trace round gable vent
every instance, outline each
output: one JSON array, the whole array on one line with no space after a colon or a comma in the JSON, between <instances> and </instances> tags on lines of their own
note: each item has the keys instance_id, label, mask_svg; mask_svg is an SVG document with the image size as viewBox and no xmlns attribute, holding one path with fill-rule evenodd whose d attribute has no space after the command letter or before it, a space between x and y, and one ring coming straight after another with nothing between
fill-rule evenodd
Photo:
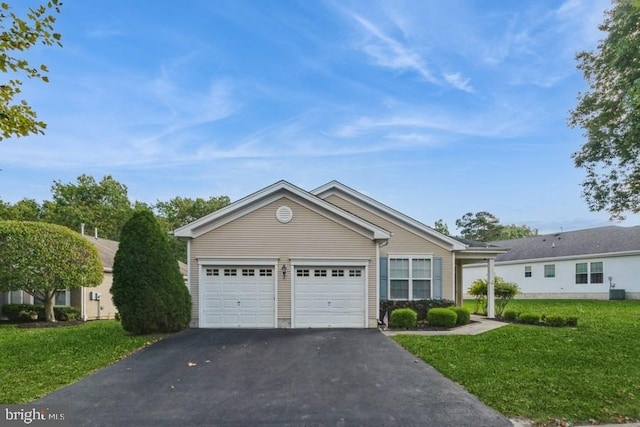
<instances>
[{"instance_id":1,"label":"round gable vent","mask_svg":"<svg viewBox=\"0 0 640 427\"><path fill-rule=\"evenodd\" d=\"M283 223L287 223L291 221L293 217L293 212L291 208L287 206L282 206L277 209L276 213L276 217L279 222Z\"/></svg>"}]
</instances>

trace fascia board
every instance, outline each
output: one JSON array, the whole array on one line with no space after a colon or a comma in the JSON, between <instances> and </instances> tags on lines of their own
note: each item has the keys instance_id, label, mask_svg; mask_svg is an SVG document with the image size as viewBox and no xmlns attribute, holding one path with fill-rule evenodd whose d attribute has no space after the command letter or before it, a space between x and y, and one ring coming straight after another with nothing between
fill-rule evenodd
<instances>
[{"instance_id":1,"label":"fascia board","mask_svg":"<svg viewBox=\"0 0 640 427\"><path fill-rule=\"evenodd\" d=\"M336 181L333 181L312 191L311 193L321 198L333 195L340 197L348 196L348 201L353 202L363 208L369 210L378 215L428 240L434 239L444 242L446 245L439 245L449 250L465 250L467 246L456 240L437 232L429 227L410 217L365 195L354 190Z\"/></svg>"}]
</instances>

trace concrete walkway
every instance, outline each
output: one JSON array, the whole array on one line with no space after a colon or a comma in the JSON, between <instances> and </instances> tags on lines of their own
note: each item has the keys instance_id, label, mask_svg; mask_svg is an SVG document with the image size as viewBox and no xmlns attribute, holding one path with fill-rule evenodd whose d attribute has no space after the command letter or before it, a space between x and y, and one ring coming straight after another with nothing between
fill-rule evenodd
<instances>
[{"instance_id":1,"label":"concrete walkway","mask_svg":"<svg viewBox=\"0 0 640 427\"><path fill-rule=\"evenodd\" d=\"M507 325L507 323L497 321L481 316L475 315L471 315L472 323L451 330L431 331L407 330L383 330L383 335L392 336L402 334L410 334L427 336L440 335L477 335Z\"/></svg>"}]
</instances>

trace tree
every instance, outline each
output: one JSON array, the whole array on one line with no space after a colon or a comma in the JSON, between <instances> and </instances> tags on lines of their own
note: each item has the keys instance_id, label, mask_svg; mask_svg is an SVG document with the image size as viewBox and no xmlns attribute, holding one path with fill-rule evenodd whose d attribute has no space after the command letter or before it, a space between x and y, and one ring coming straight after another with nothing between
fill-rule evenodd
<instances>
[{"instance_id":1,"label":"tree","mask_svg":"<svg viewBox=\"0 0 640 427\"><path fill-rule=\"evenodd\" d=\"M442 234L447 235L445 236L450 236L450 231L449 233L448 225L441 219L438 220L434 222L434 229Z\"/></svg>"},{"instance_id":2,"label":"tree","mask_svg":"<svg viewBox=\"0 0 640 427\"><path fill-rule=\"evenodd\" d=\"M513 282L505 282L503 278L495 275L494 282L495 310L495 314L497 317L501 317L506 306L519 292L519 288L517 284ZM487 314L487 306L488 284L487 279L476 279L471 285L467 292L476 299L475 313Z\"/></svg>"},{"instance_id":3,"label":"tree","mask_svg":"<svg viewBox=\"0 0 640 427\"><path fill-rule=\"evenodd\" d=\"M501 225L498 218L494 215L485 211L474 213L468 212L460 219L456 220L456 224L457 228L461 229L463 238L484 242L513 239L534 236L538 234L538 229L532 229L526 225L518 226L514 224L510 225Z\"/></svg>"},{"instance_id":4,"label":"tree","mask_svg":"<svg viewBox=\"0 0 640 427\"><path fill-rule=\"evenodd\" d=\"M585 169L586 177L582 184L584 197L591 211L608 211L612 218L623 219L626 211L640 213L640 2L628 0L614 0L612 9L606 12L605 20L598 28L609 35L599 43L596 51L582 51L577 54L578 67L590 87L587 92L579 94L576 108L570 111L569 126L582 128L587 142L572 156L576 167Z\"/></svg>"},{"instance_id":5,"label":"tree","mask_svg":"<svg viewBox=\"0 0 640 427\"><path fill-rule=\"evenodd\" d=\"M23 75L31 79L38 79L44 82L49 82L47 65L32 66L20 53L25 52L37 44L61 46L61 36L52 29L56 19L55 13L59 13L61 4L58 0L50 0L44 5L29 9L25 17L18 16L5 1L0 4L0 71L10 74L12 78L0 85L0 140L14 136L26 136L30 134L43 134L46 127L45 123L37 120L37 114L24 99L14 103L14 99L21 91L22 81L18 78Z\"/></svg>"},{"instance_id":6,"label":"tree","mask_svg":"<svg viewBox=\"0 0 640 427\"><path fill-rule=\"evenodd\" d=\"M113 283L111 289L113 301L119 312L123 327L126 331L136 334L159 332L174 332L184 329L190 321L191 305L190 296L177 263L169 246L167 238L153 214L149 209L136 210L123 227L118 251L115 256L113 271Z\"/></svg>"},{"instance_id":7,"label":"tree","mask_svg":"<svg viewBox=\"0 0 640 427\"><path fill-rule=\"evenodd\" d=\"M49 323L55 321L53 309L56 291L62 289L73 289L83 287L93 287L99 285L103 278L103 267L97 249L88 241L77 233L58 225L41 222L11 221L0 221L0 291L24 290L36 298L44 301L46 319Z\"/></svg>"},{"instance_id":8,"label":"tree","mask_svg":"<svg viewBox=\"0 0 640 427\"><path fill-rule=\"evenodd\" d=\"M64 184L60 181L54 181L52 187L53 201L44 201L44 220L66 226L74 230L79 230L82 222L90 229L94 227L98 229L101 236L109 239L118 240L121 228L133 211L127 193L127 187L117 181L110 175L105 175L98 184L92 176L84 174L77 178L77 182Z\"/></svg>"},{"instance_id":9,"label":"tree","mask_svg":"<svg viewBox=\"0 0 640 427\"><path fill-rule=\"evenodd\" d=\"M489 212L482 211L475 214L470 212L466 213L461 219L456 220L456 227L461 230L462 238L484 242L495 240L499 237L500 232L499 219Z\"/></svg>"},{"instance_id":10,"label":"tree","mask_svg":"<svg viewBox=\"0 0 640 427\"><path fill-rule=\"evenodd\" d=\"M514 224L509 225L500 225L499 232L499 236L497 240L505 240L536 236L538 235L538 229L532 229L526 225L518 226Z\"/></svg>"},{"instance_id":11,"label":"tree","mask_svg":"<svg viewBox=\"0 0 640 427\"><path fill-rule=\"evenodd\" d=\"M0 220L34 221L40 221L42 214L42 207L35 200L26 198L17 202L13 205L6 203L0 202Z\"/></svg>"},{"instance_id":12,"label":"tree","mask_svg":"<svg viewBox=\"0 0 640 427\"><path fill-rule=\"evenodd\" d=\"M221 196L215 197L213 196L208 199L199 198L193 199L188 198L176 197L166 202L156 201L155 209L159 217L158 219L165 232L170 233L174 230L198 219L228 205L230 202L229 196ZM187 262L187 243L172 236L169 240L174 252L175 257L183 262Z\"/></svg>"}]
</instances>

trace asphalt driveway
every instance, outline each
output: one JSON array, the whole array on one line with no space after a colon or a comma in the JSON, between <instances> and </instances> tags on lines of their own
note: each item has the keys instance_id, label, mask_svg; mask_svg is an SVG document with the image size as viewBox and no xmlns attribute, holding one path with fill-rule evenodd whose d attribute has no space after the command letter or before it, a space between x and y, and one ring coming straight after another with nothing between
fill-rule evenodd
<instances>
[{"instance_id":1,"label":"asphalt driveway","mask_svg":"<svg viewBox=\"0 0 640 427\"><path fill-rule=\"evenodd\" d=\"M77 383L46 396L35 403L69 405L69 425L128 426L198 426L217 425L240 426L281 425L346 426L512 426L509 420L483 404L479 400L423 362L417 360L393 341L376 330L216 330L191 329L171 336L115 364L97 372Z\"/></svg>"}]
</instances>

